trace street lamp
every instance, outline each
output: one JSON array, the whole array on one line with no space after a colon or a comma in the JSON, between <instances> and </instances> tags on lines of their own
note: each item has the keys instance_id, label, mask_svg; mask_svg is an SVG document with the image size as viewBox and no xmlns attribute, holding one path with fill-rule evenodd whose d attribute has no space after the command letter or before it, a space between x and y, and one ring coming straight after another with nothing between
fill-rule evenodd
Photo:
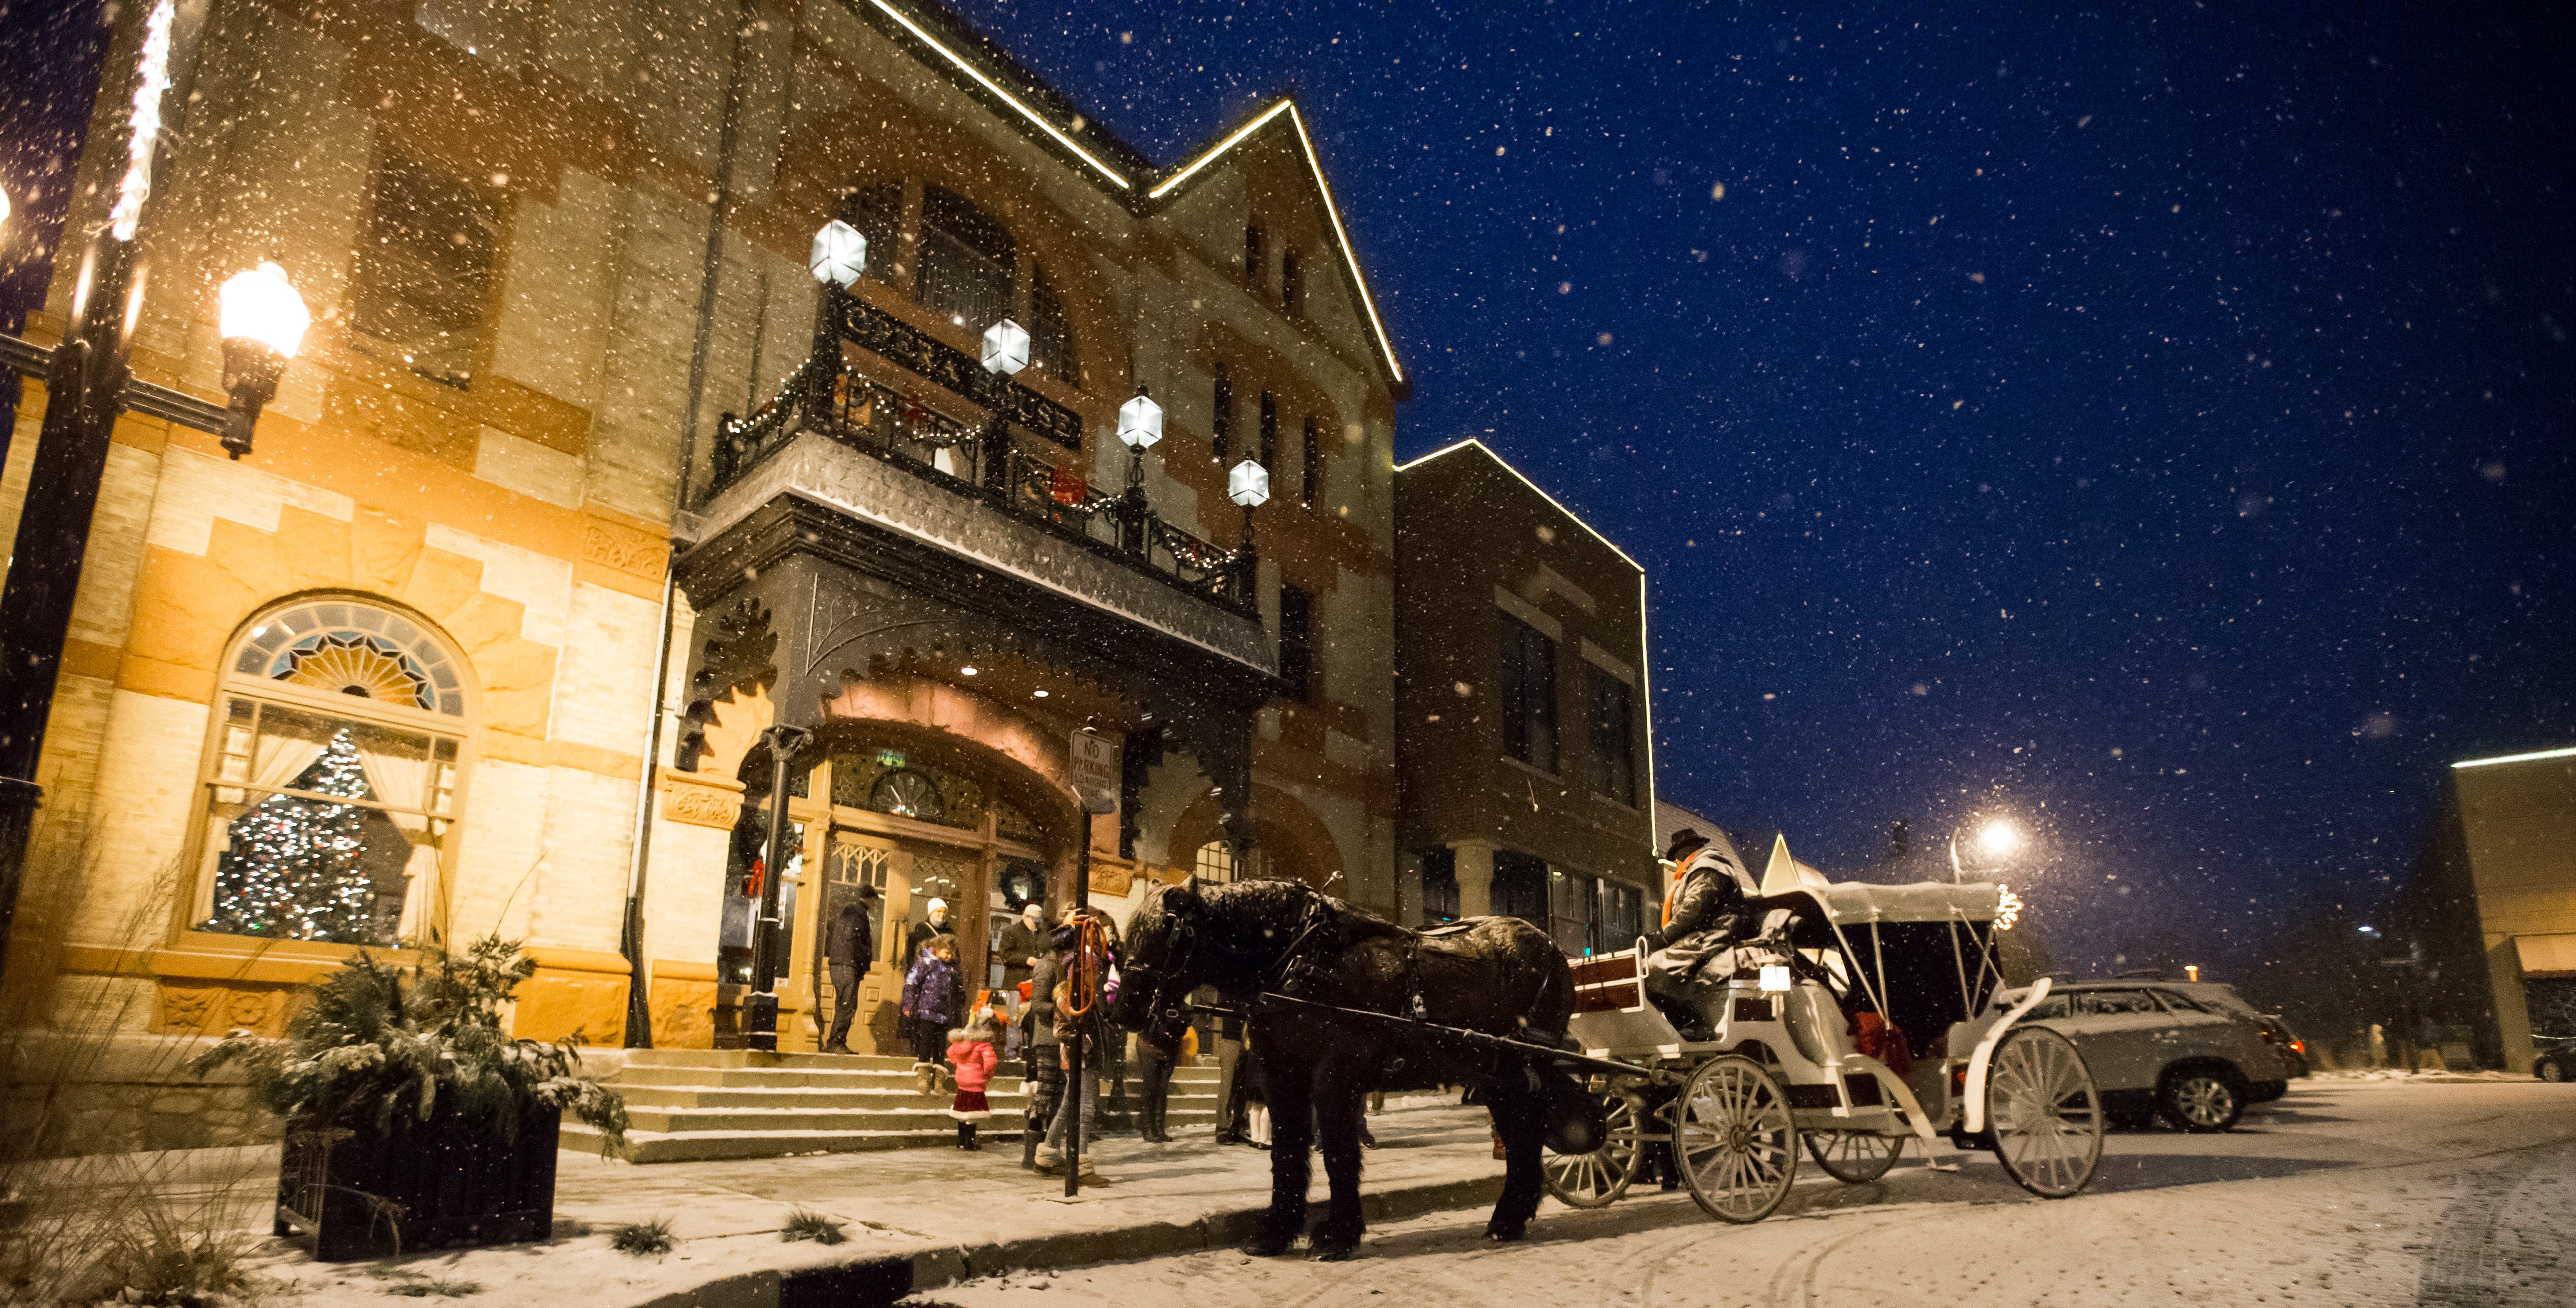
<instances>
[{"instance_id":1,"label":"street lamp","mask_svg":"<svg viewBox=\"0 0 2576 1308\"><path fill-rule=\"evenodd\" d=\"M1247 458L1229 470L1227 498L1244 509L1241 544L1236 559L1239 599L1248 606L1257 604L1257 560L1253 532L1253 511L1270 497L1269 474L1258 461Z\"/></svg>"},{"instance_id":2,"label":"street lamp","mask_svg":"<svg viewBox=\"0 0 2576 1308\"><path fill-rule=\"evenodd\" d=\"M1142 469L1142 455L1162 438L1163 411L1149 396L1147 385L1140 381L1135 395L1118 412L1117 438L1131 451L1129 472L1120 512L1127 548L1133 555L1144 556L1149 548L1146 533L1147 508Z\"/></svg>"},{"instance_id":3,"label":"street lamp","mask_svg":"<svg viewBox=\"0 0 2576 1308\"><path fill-rule=\"evenodd\" d=\"M865 236L845 222L835 218L818 230L813 240L809 254L809 268L818 283L846 291L856 283L865 272L867 253Z\"/></svg>"},{"instance_id":4,"label":"street lamp","mask_svg":"<svg viewBox=\"0 0 2576 1308\"><path fill-rule=\"evenodd\" d=\"M252 451L254 428L263 408L274 396L285 366L297 353L311 321L310 312L280 266L265 260L255 269L234 275L219 290L219 329L224 358L224 387L231 397L220 442L234 461Z\"/></svg>"},{"instance_id":5,"label":"street lamp","mask_svg":"<svg viewBox=\"0 0 2576 1308\"><path fill-rule=\"evenodd\" d=\"M2009 821L1995 819L1987 822L1977 834L1976 843L1980 851L1991 859L2001 859L2009 856L2021 846L2021 835ZM1949 857L1953 868L1954 884L1962 881L1964 877L1959 851L1960 836L1966 833L1967 824L1955 829L1948 843Z\"/></svg>"},{"instance_id":6,"label":"street lamp","mask_svg":"<svg viewBox=\"0 0 2576 1308\"><path fill-rule=\"evenodd\" d=\"M993 324L984 331L982 342L982 363L987 371L1005 377L1014 377L1027 366L1030 360L1031 340L1028 332L1014 321L1006 318Z\"/></svg>"},{"instance_id":7,"label":"street lamp","mask_svg":"<svg viewBox=\"0 0 2576 1308\"><path fill-rule=\"evenodd\" d=\"M830 408L838 378L840 330L837 299L858 281L866 269L867 243L864 235L845 222L835 218L816 231L809 252L809 269L819 286L812 344L804 370L806 377L802 402L807 422L819 424Z\"/></svg>"}]
</instances>

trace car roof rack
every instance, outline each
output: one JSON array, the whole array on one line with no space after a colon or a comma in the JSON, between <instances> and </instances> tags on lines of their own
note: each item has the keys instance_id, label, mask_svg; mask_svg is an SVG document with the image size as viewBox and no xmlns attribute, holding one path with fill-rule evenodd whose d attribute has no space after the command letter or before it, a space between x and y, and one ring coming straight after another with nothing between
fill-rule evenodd
<instances>
[{"instance_id":1,"label":"car roof rack","mask_svg":"<svg viewBox=\"0 0 2576 1308\"><path fill-rule=\"evenodd\" d=\"M2171 979L2162 969L2150 969L2127 970L2115 974L2115 979L2124 980L2157 981L2162 982Z\"/></svg>"}]
</instances>

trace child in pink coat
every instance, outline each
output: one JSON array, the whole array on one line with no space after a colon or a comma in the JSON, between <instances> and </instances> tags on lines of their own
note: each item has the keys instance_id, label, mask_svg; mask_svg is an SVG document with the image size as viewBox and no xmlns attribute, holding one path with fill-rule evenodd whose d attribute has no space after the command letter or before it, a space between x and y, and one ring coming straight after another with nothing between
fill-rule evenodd
<instances>
[{"instance_id":1,"label":"child in pink coat","mask_svg":"<svg viewBox=\"0 0 2576 1308\"><path fill-rule=\"evenodd\" d=\"M978 1124L990 1115L986 1090L998 1060L995 1044L998 1035L989 1008L979 1008L966 1027L950 1031L947 1059L952 1066L957 1089L949 1113L957 1122L957 1148L970 1151L981 1150L976 1138Z\"/></svg>"}]
</instances>

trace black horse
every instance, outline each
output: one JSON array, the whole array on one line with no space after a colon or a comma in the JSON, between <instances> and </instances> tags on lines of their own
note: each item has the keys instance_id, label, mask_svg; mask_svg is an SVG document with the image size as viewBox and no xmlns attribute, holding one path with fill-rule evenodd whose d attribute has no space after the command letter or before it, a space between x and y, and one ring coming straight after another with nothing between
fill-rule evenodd
<instances>
[{"instance_id":1,"label":"black horse","mask_svg":"<svg viewBox=\"0 0 2576 1308\"><path fill-rule=\"evenodd\" d=\"M1360 1192L1362 1100L1369 1091L1465 1084L1479 1087L1507 1152L1506 1181L1486 1231L1496 1241L1520 1240L1543 1192L1540 1152L1553 1105L1583 1104L1581 1086L1545 1059L1423 1037L1418 1027L1333 1010L1362 1010L1487 1033L1550 1048L1562 1048L1572 992L1567 962L1547 934L1517 918L1477 918L1428 934L1398 927L1295 882L1270 881L1205 886L1195 880L1152 892L1132 916L1113 1019L1132 1029L1170 1028L1187 1019L1182 999L1200 985L1213 985L1229 1005L1248 1007L1251 1044L1265 1084L1272 1125L1273 1193L1268 1213L1245 1251L1268 1256L1286 1251L1305 1227L1311 1136L1318 1128L1332 1198L1310 1244L1318 1259L1347 1259L1364 1231Z\"/></svg>"}]
</instances>

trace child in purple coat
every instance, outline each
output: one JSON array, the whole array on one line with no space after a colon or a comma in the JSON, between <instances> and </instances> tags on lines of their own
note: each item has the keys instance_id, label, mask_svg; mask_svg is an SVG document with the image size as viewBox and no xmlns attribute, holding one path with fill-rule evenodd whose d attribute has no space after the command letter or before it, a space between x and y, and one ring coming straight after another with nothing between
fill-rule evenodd
<instances>
[{"instance_id":1,"label":"child in purple coat","mask_svg":"<svg viewBox=\"0 0 2576 1308\"><path fill-rule=\"evenodd\" d=\"M955 964L957 948L954 935L942 935L925 942L904 982L901 1004L902 1015L910 1020L916 1063L936 1067L943 1062L947 1033L962 1014L962 992Z\"/></svg>"}]
</instances>

